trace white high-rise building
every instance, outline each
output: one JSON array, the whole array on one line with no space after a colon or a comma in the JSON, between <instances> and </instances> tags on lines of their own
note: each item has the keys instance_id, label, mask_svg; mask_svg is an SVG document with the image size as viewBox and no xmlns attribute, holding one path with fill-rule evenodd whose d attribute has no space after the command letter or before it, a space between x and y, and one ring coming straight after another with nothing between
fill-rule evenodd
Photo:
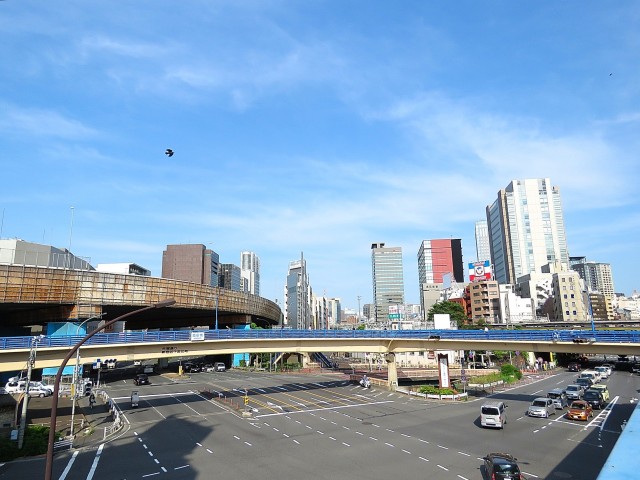
<instances>
[{"instance_id":1,"label":"white high-rise building","mask_svg":"<svg viewBox=\"0 0 640 480\"><path fill-rule=\"evenodd\" d=\"M487 260L491 260L490 245L489 235L488 228L486 220L480 220L475 223L475 231L476 253L476 261L481 262Z\"/></svg>"},{"instance_id":2,"label":"white high-rise building","mask_svg":"<svg viewBox=\"0 0 640 480\"><path fill-rule=\"evenodd\" d=\"M260 262L259 258L255 253L248 251L243 251L241 254L241 263L240 267L242 280L244 278L245 291L256 295L260 295Z\"/></svg>"},{"instance_id":3,"label":"white high-rise building","mask_svg":"<svg viewBox=\"0 0 640 480\"><path fill-rule=\"evenodd\" d=\"M520 277L535 272L541 272L542 266L550 263L559 262L569 267L569 258L561 200L559 188L551 185L550 178L538 179L513 180L506 188L499 191L495 203L486 207L487 223L489 235L491 256L495 278L501 284L508 283L515 284Z\"/></svg>"},{"instance_id":4,"label":"white high-rise building","mask_svg":"<svg viewBox=\"0 0 640 480\"><path fill-rule=\"evenodd\" d=\"M308 329L313 328L312 319L312 307L311 303L312 293L306 269L306 261L301 257L302 259L290 262L285 287L285 323L289 328L298 329Z\"/></svg>"}]
</instances>

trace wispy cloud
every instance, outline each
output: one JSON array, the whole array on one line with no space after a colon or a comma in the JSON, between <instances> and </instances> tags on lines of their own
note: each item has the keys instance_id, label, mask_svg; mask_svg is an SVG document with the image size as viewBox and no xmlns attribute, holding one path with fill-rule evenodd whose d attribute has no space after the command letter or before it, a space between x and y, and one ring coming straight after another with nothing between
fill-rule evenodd
<instances>
[{"instance_id":1,"label":"wispy cloud","mask_svg":"<svg viewBox=\"0 0 640 480\"><path fill-rule=\"evenodd\" d=\"M81 121L75 119L52 110L33 108L25 108L5 103L0 110L0 127L6 132L10 132L29 135L35 137L57 137L71 139L86 139L99 137L99 131L91 127L87 126Z\"/></svg>"}]
</instances>

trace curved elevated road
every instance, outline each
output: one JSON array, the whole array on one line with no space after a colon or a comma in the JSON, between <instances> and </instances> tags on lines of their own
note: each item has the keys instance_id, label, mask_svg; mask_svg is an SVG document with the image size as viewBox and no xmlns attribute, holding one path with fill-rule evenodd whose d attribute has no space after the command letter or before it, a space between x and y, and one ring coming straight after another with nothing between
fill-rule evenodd
<instances>
[{"instance_id":1,"label":"curved elevated road","mask_svg":"<svg viewBox=\"0 0 640 480\"><path fill-rule=\"evenodd\" d=\"M45 325L50 322L76 321L103 314L106 321L141 307L170 298L176 299L176 304L169 308L154 310L130 317L127 322L127 329L162 328L196 326L214 326L217 317L219 328L236 324L246 325L253 322L265 327L281 323L282 312L276 303L255 295L183 281L160 278L44 267L31 267L15 265L0 265L0 320L3 326Z\"/></svg>"}]
</instances>

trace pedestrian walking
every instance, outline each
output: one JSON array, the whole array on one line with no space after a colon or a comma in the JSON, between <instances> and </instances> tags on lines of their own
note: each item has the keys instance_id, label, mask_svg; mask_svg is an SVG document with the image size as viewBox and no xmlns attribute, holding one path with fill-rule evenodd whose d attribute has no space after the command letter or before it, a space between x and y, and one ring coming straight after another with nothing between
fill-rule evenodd
<instances>
[{"instance_id":1,"label":"pedestrian walking","mask_svg":"<svg viewBox=\"0 0 640 480\"><path fill-rule=\"evenodd\" d=\"M92 409L95 404L96 401L94 393L91 393L89 397L90 408Z\"/></svg>"}]
</instances>

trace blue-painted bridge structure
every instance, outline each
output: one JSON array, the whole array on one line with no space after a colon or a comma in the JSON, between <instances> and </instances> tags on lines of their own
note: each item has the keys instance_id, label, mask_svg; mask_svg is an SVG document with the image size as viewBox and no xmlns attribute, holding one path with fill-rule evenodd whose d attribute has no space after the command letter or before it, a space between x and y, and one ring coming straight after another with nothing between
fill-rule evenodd
<instances>
[{"instance_id":1,"label":"blue-painted bridge structure","mask_svg":"<svg viewBox=\"0 0 640 480\"><path fill-rule=\"evenodd\" d=\"M531 352L558 352L584 354L640 355L640 331L546 330L317 330L261 329L242 330L221 329L217 330L184 330L96 334L81 346L82 363L92 363L98 359L115 358L119 361L184 357L251 352L258 353L368 352L387 355L388 362L393 363L393 355L402 352L462 350L499 350ZM82 336L67 336L23 337L0 337L0 371L14 371L24 368L31 349L37 348L35 368L58 367L69 349L81 340Z\"/></svg>"}]
</instances>

